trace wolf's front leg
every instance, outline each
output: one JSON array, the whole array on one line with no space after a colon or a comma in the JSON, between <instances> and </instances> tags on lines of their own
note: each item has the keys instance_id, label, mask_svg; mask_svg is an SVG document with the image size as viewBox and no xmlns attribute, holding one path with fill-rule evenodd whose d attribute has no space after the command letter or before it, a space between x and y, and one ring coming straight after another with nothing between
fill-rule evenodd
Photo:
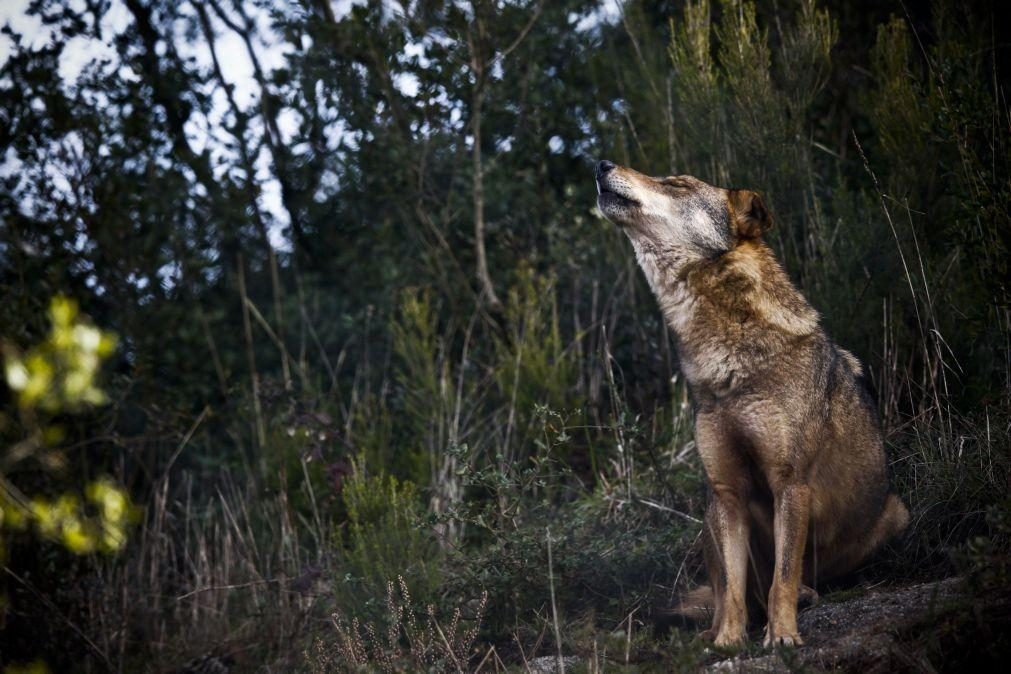
<instances>
[{"instance_id":1,"label":"wolf's front leg","mask_svg":"<svg viewBox=\"0 0 1011 674\"><path fill-rule=\"evenodd\" d=\"M802 484L787 484L781 488L775 496L774 529L775 553L775 569L768 600L768 623L764 642L766 646L782 644L787 645L802 645L797 625L797 606L810 513L811 492L809 486Z\"/></svg>"},{"instance_id":2,"label":"wolf's front leg","mask_svg":"<svg viewBox=\"0 0 1011 674\"><path fill-rule=\"evenodd\" d=\"M717 592L716 618L713 627L716 631L714 644L722 647L739 645L745 641L747 618L745 595L746 589L749 531L749 522L744 500L745 496L741 491L724 484L714 483L710 515L707 520L717 564L711 565L710 572L722 577L711 578L714 588L720 587L723 592Z\"/></svg>"}]
</instances>

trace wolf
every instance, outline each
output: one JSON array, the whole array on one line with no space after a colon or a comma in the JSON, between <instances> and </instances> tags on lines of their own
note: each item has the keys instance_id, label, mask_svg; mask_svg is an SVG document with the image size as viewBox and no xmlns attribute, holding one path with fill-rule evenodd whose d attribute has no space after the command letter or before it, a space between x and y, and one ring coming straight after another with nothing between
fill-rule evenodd
<instances>
[{"instance_id":1,"label":"wolf","mask_svg":"<svg viewBox=\"0 0 1011 674\"><path fill-rule=\"evenodd\" d=\"M909 523L909 510L890 489L881 427L862 367L856 356L835 344L819 325L819 316L793 284L762 237L774 222L760 195L751 190L718 188L691 176L651 177L605 160L595 170L599 212L626 232L640 266L675 337L681 366L695 409L695 439L710 489L702 541L709 584L685 596L677 610L689 616L711 607L712 627L702 634L724 648L745 642L749 607L764 606L767 619L765 646L803 644L797 625L798 595L812 593L809 585L850 572L885 542L901 533Z\"/></svg>"}]
</instances>

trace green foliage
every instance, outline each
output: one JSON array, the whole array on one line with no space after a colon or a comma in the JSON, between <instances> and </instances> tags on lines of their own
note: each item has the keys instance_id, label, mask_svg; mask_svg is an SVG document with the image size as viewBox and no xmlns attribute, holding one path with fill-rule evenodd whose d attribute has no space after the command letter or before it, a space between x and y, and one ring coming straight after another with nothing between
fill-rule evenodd
<instances>
[{"instance_id":1,"label":"green foliage","mask_svg":"<svg viewBox=\"0 0 1011 674\"><path fill-rule=\"evenodd\" d=\"M516 274L516 281L509 291L506 306L506 315L510 333L507 338L496 341L496 366L494 370L498 389L509 407L510 427L515 426L520 436L519 445L525 445L530 432L537 433L533 426L539 409L563 410L578 414L583 404L575 385L576 371L575 351L565 347L560 326L554 283L552 279L537 275L529 266L521 265Z\"/></svg>"},{"instance_id":2,"label":"green foliage","mask_svg":"<svg viewBox=\"0 0 1011 674\"><path fill-rule=\"evenodd\" d=\"M721 114L719 76L712 53L711 38L712 34L710 5L708 0L699 0L695 2L686 2L682 19L677 23L671 18L672 35L669 53L675 78L674 85L684 110L683 123L694 147L698 148L696 156L700 162L709 157L716 158L722 154L723 136L718 132ZM712 175L718 175L715 167L705 166Z\"/></svg>"},{"instance_id":3,"label":"green foliage","mask_svg":"<svg viewBox=\"0 0 1011 674\"><path fill-rule=\"evenodd\" d=\"M342 497L347 514L346 548L339 568L344 574L335 579L335 589L341 611L349 616L366 616L375 610L386 594L387 584L395 578L402 577L423 603L433 599L439 580L439 553L431 532L422 527L420 500L414 485L384 474L366 475L359 466L343 486Z\"/></svg>"},{"instance_id":4,"label":"green foliage","mask_svg":"<svg viewBox=\"0 0 1011 674\"><path fill-rule=\"evenodd\" d=\"M354 408L350 422L350 439L351 445L365 466L381 467L396 476L419 479L427 475L427 467L422 461L427 457L419 456L416 446L408 448L400 445L400 440L395 427L394 411L390 409L388 400L373 396L365 396Z\"/></svg>"},{"instance_id":5,"label":"green foliage","mask_svg":"<svg viewBox=\"0 0 1011 674\"><path fill-rule=\"evenodd\" d=\"M38 533L41 537L58 542L74 553L81 554L99 551L108 553L118 551L124 546L128 527L138 518L123 489L107 479L90 482L85 489L86 504L96 513L90 517L79 497L71 493L63 493L55 499L32 497L26 518L33 522ZM23 526L23 522L15 504L7 503L5 510L5 519L9 517L12 528Z\"/></svg>"},{"instance_id":6,"label":"green foliage","mask_svg":"<svg viewBox=\"0 0 1011 674\"><path fill-rule=\"evenodd\" d=\"M48 674L51 670L45 665L44 661L37 660L26 664L14 664L5 666L3 670L4 674Z\"/></svg>"},{"instance_id":7,"label":"green foliage","mask_svg":"<svg viewBox=\"0 0 1011 674\"><path fill-rule=\"evenodd\" d=\"M831 53L839 39L839 29L837 21L832 17L828 9L819 9L815 0L802 0L799 11L792 26L783 34L779 62L779 78L784 93L783 100L789 119L803 119L818 94L827 84L831 67Z\"/></svg>"},{"instance_id":8,"label":"green foliage","mask_svg":"<svg viewBox=\"0 0 1011 674\"><path fill-rule=\"evenodd\" d=\"M1011 172L1006 151L1007 135L996 131L995 121L1008 118L1008 109L992 97L987 81L991 74L973 13L958 17L941 4L934 15L937 38L929 47L899 18L879 27L871 58L875 87L869 95L869 115L878 135L881 188L888 196L881 204L903 266L890 262L896 276L906 282L911 301L905 302L899 323L916 328L898 336L899 343L920 342L925 368L936 371L943 356L968 394L1003 385L1007 377L1000 373L1007 358L996 341L1003 329L993 329L1007 303L1007 236L997 233L1009 219ZM950 393L960 397L943 371L936 373Z\"/></svg>"},{"instance_id":9,"label":"green foliage","mask_svg":"<svg viewBox=\"0 0 1011 674\"><path fill-rule=\"evenodd\" d=\"M600 469L601 481L594 490L584 489L563 459L571 458L574 435L564 416L542 406L536 413L542 434L529 461L492 464L464 473L464 483L472 497L449 515L465 523L471 545L453 552L447 557L444 584L447 595L462 603L473 600L477 592L487 592L489 610L483 634L494 643L538 641L538 616L549 610L547 536L550 529L558 610L566 619L566 634L588 623L592 633L598 625L618 625L632 612L648 614L667 592L694 576L701 558L692 547L698 533L698 521L651 499L638 499L638 494L662 494L662 483L677 485L678 492L686 501L675 506L701 509L702 478L698 464L673 458L682 446L671 441L676 429L666 428L654 438L641 437L641 431L618 421L627 446ZM647 459L649 452L660 452L667 469L662 472Z\"/></svg>"},{"instance_id":10,"label":"green foliage","mask_svg":"<svg viewBox=\"0 0 1011 674\"><path fill-rule=\"evenodd\" d=\"M257 469L263 476L263 486L267 491L286 494L294 511L318 523L321 516L332 516L341 510L340 500L334 497L333 490L340 482L344 473L351 469L347 459L333 451L332 445L339 432L330 413L325 410L299 411L300 405L291 405L289 410L279 411L268 405L266 410L270 419L266 434L266 450L258 457L261 464Z\"/></svg>"},{"instance_id":11,"label":"green foliage","mask_svg":"<svg viewBox=\"0 0 1011 674\"><path fill-rule=\"evenodd\" d=\"M47 551L33 550L34 541L18 541L18 534L30 528L36 538L57 544L74 555L120 552L126 544L128 532L141 515L124 488L106 476L96 479L70 474L65 443L67 419L106 403L108 399L98 381L101 364L112 354L116 341L113 335L95 327L79 313L77 303L59 295L50 301L48 337L23 352L5 336L0 336L6 385L12 394L11 404L0 408L0 559L7 576L25 585L24 575L33 570L21 568L13 558L27 554L48 557ZM49 672L46 661L36 659L29 664L5 667L4 672ZM8 596L8 583L0 583L0 606L4 610L24 610ZM47 651L38 644L32 644L30 655Z\"/></svg>"},{"instance_id":12,"label":"green foliage","mask_svg":"<svg viewBox=\"0 0 1011 674\"><path fill-rule=\"evenodd\" d=\"M871 99L869 112L881 147L882 155L889 158L891 187L899 194L908 194L919 187L916 181L924 177L924 162L936 161L936 156L932 156L930 99L930 86L924 91L921 77L912 63L914 54L911 35L906 21L893 16L889 22L878 27L876 41L871 53L872 70L877 86L877 92Z\"/></svg>"},{"instance_id":13,"label":"green foliage","mask_svg":"<svg viewBox=\"0 0 1011 674\"><path fill-rule=\"evenodd\" d=\"M767 32L757 24L755 4L742 0L729 0L722 5L723 19L716 32L719 39L719 62L727 84L727 92L733 105L726 113L728 128L733 129L729 146L740 148L745 153L745 158L752 161L760 156L767 155L767 148L762 140L775 138L782 123L771 77L771 55Z\"/></svg>"},{"instance_id":14,"label":"green foliage","mask_svg":"<svg viewBox=\"0 0 1011 674\"><path fill-rule=\"evenodd\" d=\"M401 470L411 478L426 481L433 478L438 470L439 457L446 449L451 440L453 414L457 399L462 392L458 390L444 340L437 330L438 315L432 301L431 293L409 288L403 294L397 318L391 325L393 349L400 363L396 376L402 392L402 404L407 423L403 446L388 449L385 460L372 464Z\"/></svg>"}]
</instances>

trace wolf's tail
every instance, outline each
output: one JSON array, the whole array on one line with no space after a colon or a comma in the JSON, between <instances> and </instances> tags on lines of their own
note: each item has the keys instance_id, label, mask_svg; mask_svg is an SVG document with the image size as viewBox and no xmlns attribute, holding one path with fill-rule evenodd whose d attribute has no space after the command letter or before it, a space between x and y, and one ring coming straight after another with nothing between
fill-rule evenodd
<instances>
[{"instance_id":1,"label":"wolf's tail","mask_svg":"<svg viewBox=\"0 0 1011 674\"><path fill-rule=\"evenodd\" d=\"M712 587L708 585L702 585L680 595L672 606L658 610L658 614L667 620L698 624L712 620L715 603Z\"/></svg>"},{"instance_id":2,"label":"wolf's tail","mask_svg":"<svg viewBox=\"0 0 1011 674\"><path fill-rule=\"evenodd\" d=\"M705 625L712 621L715 609L715 596L711 585L702 585L680 595L671 606L655 609L655 614L659 622L668 625ZM798 606L803 608L815 605L819 602L819 595L816 590L805 584L801 584L798 593Z\"/></svg>"}]
</instances>

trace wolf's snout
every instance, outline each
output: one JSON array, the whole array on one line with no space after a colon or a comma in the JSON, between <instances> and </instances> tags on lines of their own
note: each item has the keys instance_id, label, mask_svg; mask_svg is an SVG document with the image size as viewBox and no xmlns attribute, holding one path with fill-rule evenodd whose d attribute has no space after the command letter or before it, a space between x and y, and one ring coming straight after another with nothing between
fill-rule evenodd
<instances>
[{"instance_id":1,"label":"wolf's snout","mask_svg":"<svg viewBox=\"0 0 1011 674\"><path fill-rule=\"evenodd\" d=\"M616 167L616 166L613 162L606 160L600 160L596 166L595 176L598 180Z\"/></svg>"},{"instance_id":2,"label":"wolf's snout","mask_svg":"<svg viewBox=\"0 0 1011 674\"><path fill-rule=\"evenodd\" d=\"M628 178L628 170L621 168L613 162L606 160L602 160L597 163L595 170L595 181L598 195L597 204L600 211L607 219L616 224L623 226L629 224L632 211L640 206L640 202L636 198L635 187Z\"/></svg>"}]
</instances>

